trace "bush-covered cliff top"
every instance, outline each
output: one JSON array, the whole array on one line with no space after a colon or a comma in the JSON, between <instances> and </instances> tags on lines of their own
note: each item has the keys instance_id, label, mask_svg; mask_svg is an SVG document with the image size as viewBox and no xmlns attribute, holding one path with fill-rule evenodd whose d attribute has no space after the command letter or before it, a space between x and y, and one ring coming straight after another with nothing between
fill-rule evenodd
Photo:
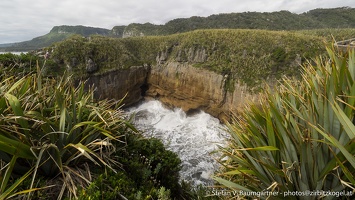
<instances>
[{"instance_id":1,"label":"bush-covered cliff top","mask_svg":"<svg viewBox=\"0 0 355 200\"><path fill-rule=\"evenodd\" d=\"M86 38L78 35L72 37L62 42L57 43L51 47L52 66L69 67L76 75L87 76L86 69L88 60L98 67L97 73L104 73L108 71L146 64L148 65L163 64L167 62L175 62L186 63L222 74L232 75L234 80L239 80L251 87L259 85L261 81L278 78L284 75L293 75L298 74L299 67L302 62L324 52L325 42L331 43L333 37L341 39L355 34L355 29L320 29L312 31L279 31L232 29L211 29L207 30L198 30L190 32L165 36L134 37L118 39L100 36L94 36Z\"/></svg>"}]
</instances>

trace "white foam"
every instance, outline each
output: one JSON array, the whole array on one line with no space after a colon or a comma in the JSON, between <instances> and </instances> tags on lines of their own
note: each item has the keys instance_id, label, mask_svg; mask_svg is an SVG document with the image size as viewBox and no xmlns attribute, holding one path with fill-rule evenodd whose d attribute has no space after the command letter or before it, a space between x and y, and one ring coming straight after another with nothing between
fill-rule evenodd
<instances>
[{"instance_id":1,"label":"white foam","mask_svg":"<svg viewBox=\"0 0 355 200\"><path fill-rule=\"evenodd\" d=\"M152 101L147 101L138 106L130 108L127 112L131 113L135 113L134 124L141 130L145 136L159 138L167 148L178 154L178 155L182 161L182 169L180 173L181 178L191 182L195 185L201 184L208 185L212 183L210 176L213 175L213 172L218 169L219 165L210 154L213 151L217 149L217 144L224 145L225 143L226 134L224 130L224 126L219 123L219 120L202 111L191 116L187 116L181 109L170 110L164 107L159 101L154 100Z\"/></svg>"}]
</instances>

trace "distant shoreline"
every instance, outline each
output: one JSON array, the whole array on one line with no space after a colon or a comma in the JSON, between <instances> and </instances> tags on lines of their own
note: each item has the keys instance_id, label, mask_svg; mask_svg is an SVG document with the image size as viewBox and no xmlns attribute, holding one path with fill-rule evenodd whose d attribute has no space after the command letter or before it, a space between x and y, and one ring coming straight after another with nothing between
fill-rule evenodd
<instances>
[{"instance_id":1,"label":"distant shoreline","mask_svg":"<svg viewBox=\"0 0 355 200\"><path fill-rule=\"evenodd\" d=\"M8 52L4 52L0 51L0 54L13 53L11 54L19 55L23 53L24 54L29 53L24 51L22 52L23 51L18 52L14 51L15 52L10 51Z\"/></svg>"}]
</instances>

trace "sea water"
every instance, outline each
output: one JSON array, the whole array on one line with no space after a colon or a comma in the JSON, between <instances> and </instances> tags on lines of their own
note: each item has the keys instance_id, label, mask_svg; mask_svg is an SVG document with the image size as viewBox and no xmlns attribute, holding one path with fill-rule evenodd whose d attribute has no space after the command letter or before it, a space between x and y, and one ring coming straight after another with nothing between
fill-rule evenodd
<instances>
[{"instance_id":1,"label":"sea water","mask_svg":"<svg viewBox=\"0 0 355 200\"><path fill-rule=\"evenodd\" d=\"M179 108L176 108L172 110L165 107L158 100L154 100L144 102L137 106L133 107L128 110L128 113L134 114L133 122L138 129L141 130L146 137L152 137L161 139L167 149L176 153L180 158L182 162L182 169L180 172L180 178L193 184L194 185L212 185L213 183L211 176L219 168L219 164L215 161L219 154L210 154L214 151L218 149L218 145L224 146L226 142L226 136L225 127L220 123L218 119L213 117L205 112L201 111L192 115L188 115Z\"/></svg>"}]
</instances>

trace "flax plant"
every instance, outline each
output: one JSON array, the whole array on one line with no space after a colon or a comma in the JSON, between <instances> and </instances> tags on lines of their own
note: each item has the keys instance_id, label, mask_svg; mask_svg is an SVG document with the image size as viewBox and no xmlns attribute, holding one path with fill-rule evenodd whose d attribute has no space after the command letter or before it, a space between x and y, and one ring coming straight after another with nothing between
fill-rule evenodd
<instances>
[{"instance_id":1,"label":"flax plant","mask_svg":"<svg viewBox=\"0 0 355 200\"><path fill-rule=\"evenodd\" d=\"M109 101L103 101L95 102L93 98L93 90L85 91L83 82L74 87L70 76L66 75L59 79L43 78L38 68L38 73L25 76L21 78L11 77L2 80L0 87L0 158L3 165L1 169L1 183L0 200L14 195L33 191L38 175L50 179L56 179L57 187L59 187L58 199L65 197L76 198L77 187L85 188L91 181L91 168L95 166L116 169L120 165L110 156L116 149L112 142L125 143L125 134L129 131L136 130L124 118L123 112L120 108L121 102ZM16 191L16 187L27 178L31 178L29 190L23 191ZM11 178L13 184L9 185ZM19 174L22 178L17 178Z\"/></svg>"},{"instance_id":2,"label":"flax plant","mask_svg":"<svg viewBox=\"0 0 355 200\"><path fill-rule=\"evenodd\" d=\"M250 104L242 115L238 117L227 126L231 137L229 146L221 149L224 157L221 161L224 171L216 175L215 179L224 187L234 190L254 192L268 191L278 192L278 195L266 193L257 197L264 199L284 199L285 192L329 191L334 192L346 191L349 196L354 191L355 161L355 128L354 124L355 102L355 54L354 49L346 53L338 52L332 48L327 48L329 58L320 57L313 62L303 66L302 80L297 80L285 78L280 84L276 92L268 90L261 98L259 105ZM334 199L339 197L332 195L326 196L318 193L318 195L288 196L289 199L315 199L319 198Z\"/></svg>"}]
</instances>

